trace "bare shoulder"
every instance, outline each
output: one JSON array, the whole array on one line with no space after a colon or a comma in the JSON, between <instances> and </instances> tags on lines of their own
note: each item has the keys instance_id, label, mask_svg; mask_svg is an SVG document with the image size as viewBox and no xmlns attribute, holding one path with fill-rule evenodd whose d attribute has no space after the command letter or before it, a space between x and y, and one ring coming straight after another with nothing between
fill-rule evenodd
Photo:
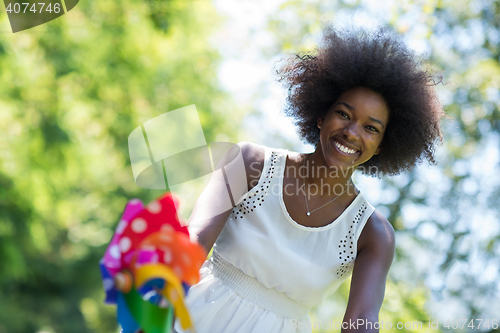
<instances>
[{"instance_id":1,"label":"bare shoulder","mask_svg":"<svg viewBox=\"0 0 500 333\"><path fill-rule=\"evenodd\" d=\"M238 146L241 150L243 158L245 162L246 165L248 161L250 163L254 162L262 163L264 163L265 155L265 147L261 145L249 142L243 141L237 143Z\"/></svg>"},{"instance_id":2,"label":"bare shoulder","mask_svg":"<svg viewBox=\"0 0 500 333\"><path fill-rule=\"evenodd\" d=\"M368 219L363 229L358 241L358 251L365 249L365 248L379 252L394 253L395 243L395 234L394 229L388 220L378 211L374 211L372 215Z\"/></svg>"},{"instance_id":3,"label":"bare shoulder","mask_svg":"<svg viewBox=\"0 0 500 333\"><path fill-rule=\"evenodd\" d=\"M247 177L247 182L249 185L249 189L253 188L257 184L263 169L265 158L265 147L261 145L249 142L242 141L237 143L241 151L245 166Z\"/></svg>"}]
</instances>

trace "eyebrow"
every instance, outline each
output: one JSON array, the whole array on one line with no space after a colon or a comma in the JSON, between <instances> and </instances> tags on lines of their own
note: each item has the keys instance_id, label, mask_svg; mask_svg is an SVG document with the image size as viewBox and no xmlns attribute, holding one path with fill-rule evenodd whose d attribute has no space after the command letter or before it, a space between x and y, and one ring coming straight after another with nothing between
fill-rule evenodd
<instances>
[{"instance_id":1,"label":"eyebrow","mask_svg":"<svg viewBox=\"0 0 500 333\"><path fill-rule=\"evenodd\" d=\"M371 117L368 118L373 121L379 123L385 130L385 127L383 123L381 123L383 122L375 118Z\"/></svg>"},{"instance_id":2,"label":"eyebrow","mask_svg":"<svg viewBox=\"0 0 500 333\"><path fill-rule=\"evenodd\" d=\"M340 104L343 105L349 109L349 110L354 111L355 109L356 108L344 102L339 102L336 104ZM379 120L370 116L369 119L373 121L379 123L385 130L385 127L382 121Z\"/></svg>"},{"instance_id":3,"label":"eyebrow","mask_svg":"<svg viewBox=\"0 0 500 333\"><path fill-rule=\"evenodd\" d=\"M336 104L340 104L343 105L349 109L353 111L354 110L356 109L352 106L344 102L339 102Z\"/></svg>"}]
</instances>

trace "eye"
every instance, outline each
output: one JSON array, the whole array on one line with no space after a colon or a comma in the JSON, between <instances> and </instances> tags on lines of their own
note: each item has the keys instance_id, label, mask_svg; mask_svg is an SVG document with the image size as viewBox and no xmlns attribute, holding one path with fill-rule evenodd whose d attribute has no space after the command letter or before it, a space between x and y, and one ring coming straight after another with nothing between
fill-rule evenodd
<instances>
[{"instance_id":1,"label":"eye","mask_svg":"<svg viewBox=\"0 0 500 333\"><path fill-rule=\"evenodd\" d=\"M340 116L346 119L349 119L349 115L346 113L342 111L338 110L339 111L336 111Z\"/></svg>"},{"instance_id":2,"label":"eye","mask_svg":"<svg viewBox=\"0 0 500 333\"><path fill-rule=\"evenodd\" d=\"M374 132L378 133L380 131L375 127L370 125L366 127L368 130Z\"/></svg>"}]
</instances>

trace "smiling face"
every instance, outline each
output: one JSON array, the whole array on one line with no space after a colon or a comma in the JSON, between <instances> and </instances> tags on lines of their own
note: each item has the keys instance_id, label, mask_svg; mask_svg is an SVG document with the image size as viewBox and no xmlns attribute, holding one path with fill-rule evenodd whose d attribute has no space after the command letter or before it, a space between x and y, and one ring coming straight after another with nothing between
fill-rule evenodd
<instances>
[{"instance_id":1,"label":"smiling face","mask_svg":"<svg viewBox=\"0 0 500 333\"><path fill-rule=\"evenodd\" d=\"M334 166L355 167L367 161L374 155L378 154L382 148L380 145L389 121L389 111L384 100L380 95L365 87L358 87L346 91L334 102L323 120L318 117L318 128L320 128L320 147L327 165Z\"/></svg>"}]
</instances>

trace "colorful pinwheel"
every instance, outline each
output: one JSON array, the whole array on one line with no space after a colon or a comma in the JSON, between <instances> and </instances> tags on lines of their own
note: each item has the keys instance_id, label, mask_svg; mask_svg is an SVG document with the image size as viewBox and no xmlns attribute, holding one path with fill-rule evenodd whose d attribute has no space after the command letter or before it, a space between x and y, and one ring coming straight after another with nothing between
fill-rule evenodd
<instances>
[{"instance_id":1,"label":"colorful pinwheel","mask_svg":"<svg viewBox=\"0 0 500 333\"><path fill-rule=\"evenodd\" d=\"M106 292L106 303L117 304L117 318L125 333L133 333L141 329L146 333L170 333L173 325L174 316L178 318L183 329L189 329L193 327L184 299L189 287L199 281L198 271L207 256L202 247L190 242L187 228L181 225L177 217L174 199L170 193L166 194L145 207L140 200L135 199L128 202L114 235L100 263L103 285Z\"/></svg>"}]
</instances>

